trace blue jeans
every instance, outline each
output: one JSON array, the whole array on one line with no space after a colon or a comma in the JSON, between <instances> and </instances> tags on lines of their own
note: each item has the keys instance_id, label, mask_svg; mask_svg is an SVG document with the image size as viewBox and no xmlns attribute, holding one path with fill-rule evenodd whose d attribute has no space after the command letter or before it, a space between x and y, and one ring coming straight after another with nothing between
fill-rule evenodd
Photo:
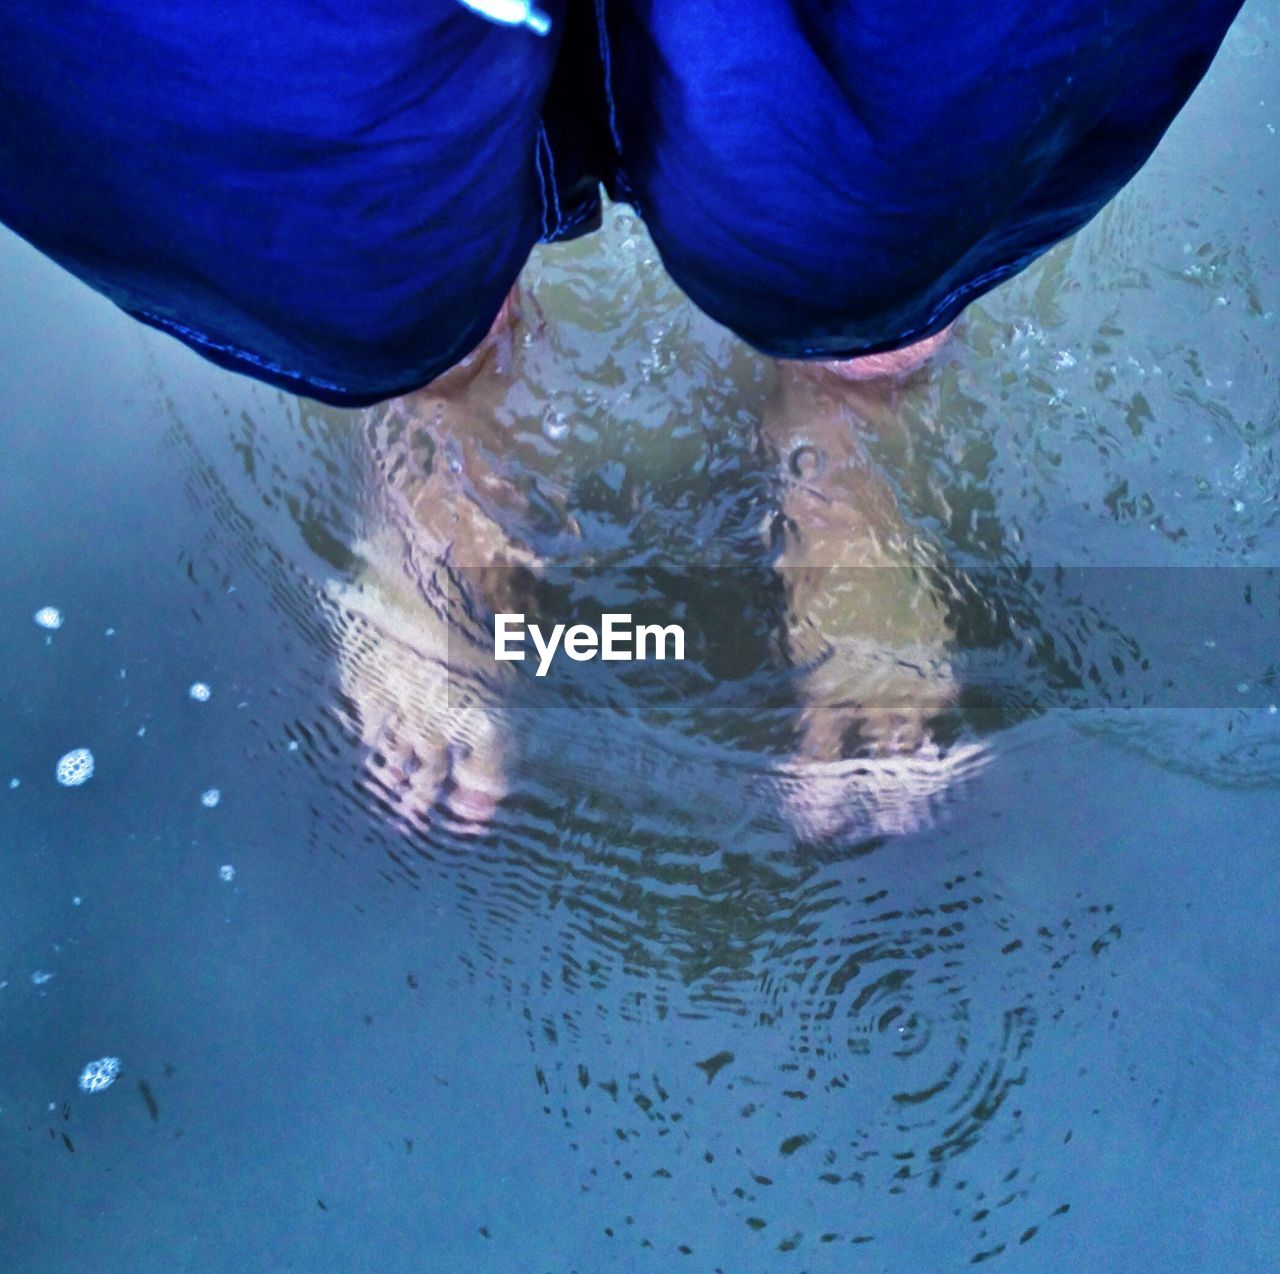
<instances>
[{"instance_id":1,"label":"blue jeans","mask_svg":"<svg viewBox=\"0 0 1280 1274\"><path fill-rule=\"evenodd\" d=\"M546 0L551 35L493 24L451 0L376 0L344 6L292 0L0 0L0 220L139 319L170 332L219 364L332 403L360 406L425 384L480 341L535 242L583 233L599 223L599 186L638 208L675 280L702 308L761 350L782 356L836 358L886 350L940 331L965 305L1087 222L1142 165L1209 65L1240 0L1014 0L981 6L962 0Z\"/></svg>"}]
</instances>

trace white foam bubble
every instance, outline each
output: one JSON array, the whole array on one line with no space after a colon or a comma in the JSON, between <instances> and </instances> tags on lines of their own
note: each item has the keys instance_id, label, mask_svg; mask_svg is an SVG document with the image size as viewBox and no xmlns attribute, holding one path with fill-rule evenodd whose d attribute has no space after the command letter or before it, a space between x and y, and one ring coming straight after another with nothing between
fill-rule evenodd
<instances>
[{"instance_id":1,"label":"white foam bubble","mask_svg":"<svg viewBox=\"0 0 1280 1274\"><path fill-rule=\"evenodd\" d=\"M72 750L63 755L57 763L55 773L58 783L64 786L79 786L88 781L94 774L95 764L93 755L88 748L81 747Z\"/></svg>"},{"instance_id":2,"label":"white foam bubble","mask_svg":"<svg viewBox=\"0 0 1280 1274\"><path fill-rule=\"evenodd\" d=\"M48 630L55 630L60 628L64 621L63 613L57 608L52 606L45 606L36 611L34 615L34 622L39 626Z\"/></svg>"},{"instance_id":3,"label":"white foam bubble","mask_svg":"<svg viewBox=\"0 0 1280 1274\"><path fill-rule=\"evenodd\" d=\"M202 793L201 798L201 804L207 808L213 808L217 806L221 798L220 790L216 788L211 788Z\"/></svg>"},{"instance_id":4,"label":"white foam bubble","mask_svg":"<svg viewBox=\"0 0 1280 1274\"><path fill-rule=\"evenodd\" d=\"M79 1077L79 1086L81 1090L90 1093L100 1092L110 1086L119 1075L121 1067L120 1059L115 1057L104 1057L86 1064Z\"/></svg>"},{"instance_id":5,"label":"white foam bubble","mask_svg":"<svg viewBox=\"0 0 1280 1274\"><path fill-rule=\"evenodd\" d=\"M196 681L190 687L188 693L190 698L198 702L207 702L211 696L211 688L207 683L200 681Z\"/></svg>"},{"instance_id":6,"label":"white foam bubble","mask_svg":"<svg viewBox=\"0 0 1280 1274\"><path fill-rule=\"evenodd\" d=\"M219 869L219 876L221 880L228 883L234 880L236 874L234 866L229 864L224 864Z\"/></svg>"}]
</instances>

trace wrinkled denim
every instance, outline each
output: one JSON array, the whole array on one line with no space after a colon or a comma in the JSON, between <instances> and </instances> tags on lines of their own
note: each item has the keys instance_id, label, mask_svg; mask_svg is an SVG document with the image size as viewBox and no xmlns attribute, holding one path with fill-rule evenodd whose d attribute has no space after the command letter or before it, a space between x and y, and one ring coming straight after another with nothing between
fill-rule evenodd
<instances>
[{"instance_id":1,"label":"wrinkled denim","mask_svg":"<svg viewBox=\"0 0 1280 1274\"><path fill-rule=\"evenodd\" d=\"M765 352L788 357L844 357L890 349L940 330L967 304L1087 222L1139 169L1208 67L1240 0L1014 0L983 6L966 0L547 0L551 35L495 25L451 0L376 0L344 6L302 0L0 0L0 220L137 318L171 333L216 363L323 401L358 406L421 386L481 341L534 243L590 231L599 221L599 185L641 212L673 277L701 308Z\"/></svg>"}]
</instances>

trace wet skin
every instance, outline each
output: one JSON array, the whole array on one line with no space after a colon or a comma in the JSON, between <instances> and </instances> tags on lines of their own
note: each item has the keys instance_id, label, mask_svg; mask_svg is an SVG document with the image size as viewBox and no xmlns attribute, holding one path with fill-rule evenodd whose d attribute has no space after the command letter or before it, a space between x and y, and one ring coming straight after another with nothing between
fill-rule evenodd
<instances>
[{"instance_id":1,"label":"wet skin","mask_svg":"<svg viewBox=\"0 0 1280 1274\"><path fill-rule=\"evenodd\" d=\"M387 802L404 813L440 819L456 831L483 831L506 793L512 740L500 706L519 672L492 659L492 615L532 610L530 583L546 563L536 546L549 525L568 538L579 534L567 490L538 472L537 456L515 458L500 406L513 385L512 342L522 322L537 334L537 310L513 294L485 344L431 386L367 412L365 424L384 463L370 535L360 549L368 565L359 588L342 590L341 668L345 690L355 705L372 775ZM779 363L776 386L758 421L759 453L773 474L774 514L760 530L784 589L774 657L796 668L800 702L793 777L779 798L798 833L809 838L834 832L851 776L835 764L854 756L888 765L889 783L934 782L908 772L916 757L928 767L929 721L951 705L956 690L946 657L946 613L917 567L930 561L931 547L909 526L887 481L869 462L859 432L869 426L858 405L869 381L882 392L892 378L849 377L847 365ZM897 366L897 375L910 375L918 350ZM450 693L452 684L478 687L474 693Z\"/></svg>"}]
</instances>

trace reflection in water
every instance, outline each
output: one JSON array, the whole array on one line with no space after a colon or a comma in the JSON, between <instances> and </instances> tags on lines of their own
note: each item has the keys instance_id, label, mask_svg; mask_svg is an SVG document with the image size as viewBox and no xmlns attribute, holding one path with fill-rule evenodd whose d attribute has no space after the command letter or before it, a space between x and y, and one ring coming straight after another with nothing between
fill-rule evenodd
<instances>
[{"instance_id":1,"label":"reflection in water","mask_svg":"<svg viewBox=\"0 0 1280 1274\"><path fill-rule=\"evenodd\" d=\"M1264 572L1222 585L1219 635L1183 634L1197 650L1218 639L1229 685L1210 696L1130 572L1041 570L1045 563L1134 567L1106 530L1142 517L1154 530L1144 567L1177 565L1193 505L1248 519L1257 537L1275 520L1242 490L1266 475L1275 411L1242 421L1216 393L1224 350L1146 349L1123 335L1144 322L1143 280L1102 271L1111 236L1149 234L1122 199L1084 248L1067 245L1034 274L977 309L935 369L902 385L835 386L775 368L714 327L672 293L633 217L615 209L604 237L547 250L529 271L529 320L508 350L490 351L417 396L359 415L297 405L289 431L231 421L228 452L188 434L175 407L175 438L190 449L194 494L215 518L203 569L214 587L234 556L257 572L294 626L284 645L295 678L327 687L328 712L290 727L326 796L313 804L316 845L376 863L382 875L466 916L473 944L458 955L484 998L524 1019L538 1098L581 1157L580 1189L599 1191L603 1227L625 1245L671 1244L663 1217L633 1212L625 1182L656 1179L760 1234L763 1268L790 1252L910 1236L918 1190L938 1191L968 1260L1017 1247L1069 1207L1037 1184L1040 1167L1073 1133L1027 1117L1019 1099L1045 1028L1106 1014L1106 953L1123 928L1104 900L1077 896L1070 915L1033 914L976 868L910 839L963 799L968 778L1017 754L1029 718L1062 705L1091 708L1090 729L1123 732L1147 751L1173 750L1149 716L1114 718L1099 710L1130 703L1194 703L1262 732L1250 757L1209 772L1223 782L1276 780L1266 667L1239 693L1241 659L1276 615L1277 589ZM507 608L562 621L616 608L688 626L689 663L560 669L543 683L491 659L489 612ZM1054 348L1065 293L1096 272L1090 347ZM1200 256L1186 284L1253 296L1248 253ZM1182 748L1208 717L1172 711L1184 765L1212 766L1226 745ZM1214 450L1188 450L1179 432L1189 403L1213 423ZM1254 394L1274 394L1275 379L1249 369ZM1219 462L1233 445L1241 457L1238 483Z\"/></svg>"}]
</instances>

